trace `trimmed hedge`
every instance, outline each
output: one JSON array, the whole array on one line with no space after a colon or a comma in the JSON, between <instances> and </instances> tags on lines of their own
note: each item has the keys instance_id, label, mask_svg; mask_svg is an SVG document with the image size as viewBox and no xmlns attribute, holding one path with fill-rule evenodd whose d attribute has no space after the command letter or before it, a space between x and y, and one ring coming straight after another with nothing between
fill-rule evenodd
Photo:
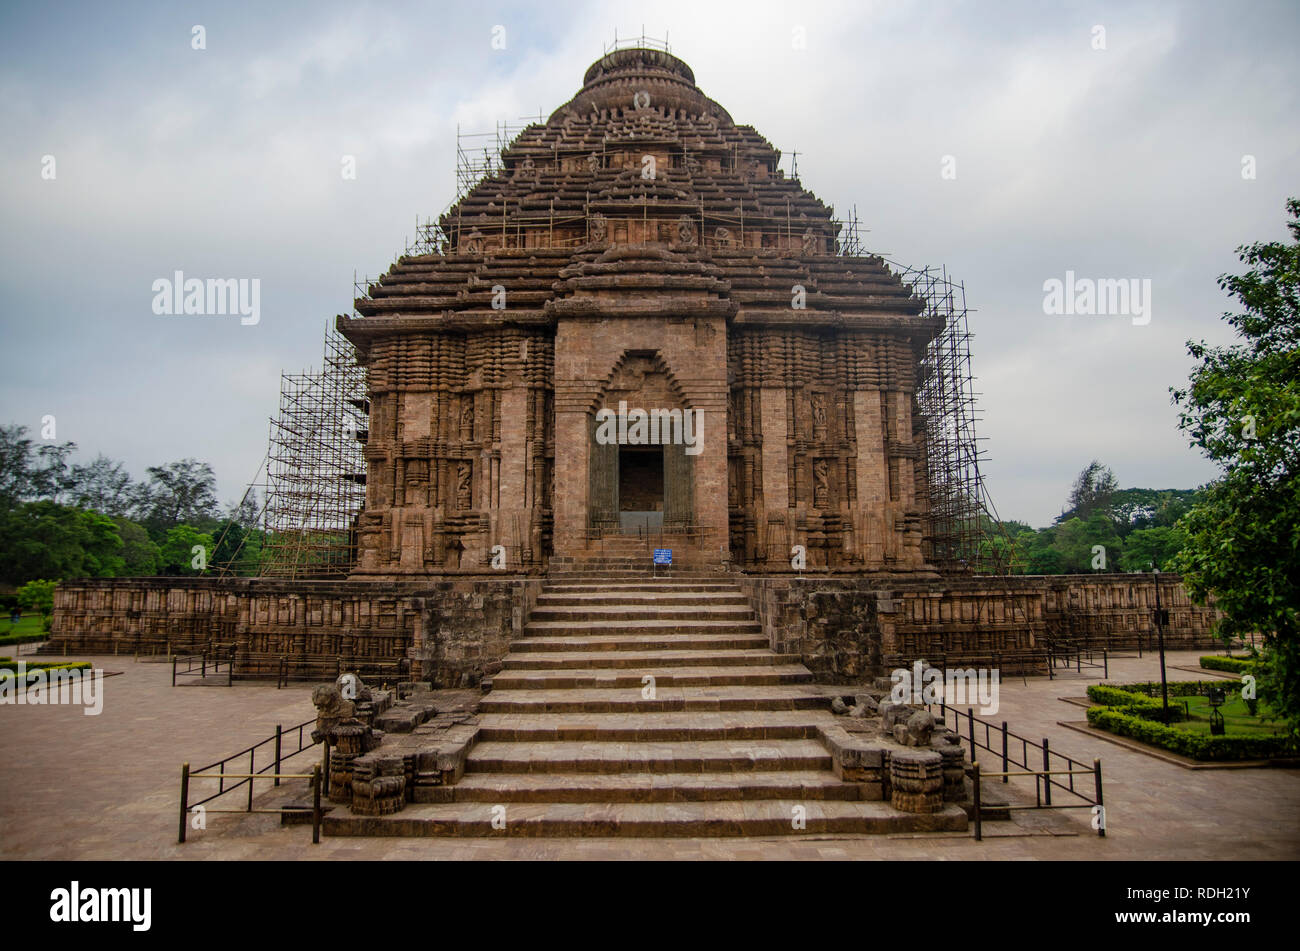
<instances>
[{"instance_id":1,"label":"trimmed hedge","mask_svg":"<svg viewBox=\"0 0 1300 951\"><path fill-rule=\"evenodd\" d=\"M45 641L50 639L47 634L36 634L10 634L0 635L0 645L14 645Z\"/></svg>"},{"instance_id":2,"label":"trimmed hedge","mask_svg":"<svg viewBox=\"0 0 1300 951\"><path fill-rule=\"evenodd\" d=\"M1168 696L1173 697L1202 696L1207 694L1211 688L1219 688L1230 692L1235 686L1241 686L1230 680L1217 679L1204 681L1168 681ZM1161 693L1161 684L1157 681L1110 685L1115 689L1152 697L1159 697Z\"/></svg>"},{"instance_id":3,"label":"trimmed hedge","mask_svg":"<svg viewBox=\"0 0 1300 951\"><path fill-rule=\"evenodd\" d=\"M78 670L91 669L93 665L89 662L70 662L62 663L40 662L21 662L26 664L26 669L28 673L39 671L58 670ZM17 673L19 663L6 658L0 658L0 670L6 670Z\"/></svg>"},{"instance_id":4,"label":"trimmed hedge","mask_svg":"<svg viewBox=\"0 0 1300 951\"><path fill-rule=\"evenodd\" d=\"M1253 671L1256 662L1254 658L1242 658L1217 655L1210 655L1200 657L1200 666L1205 669L1234 673L1248 673Z\"/></svg>"},{"instance_id":5,"label":"trimmed hedge","mask_svg":"<svg viewBox=\"0 0 1300 951\"><path fill-rule=\"evenodd\" d=\"M1227 761L1247 759L1265 759L1288 751L1287 741L1280 737L1215 736L1194 733L1174 728L1110 707L1091 707L1086 714L1090 725L1118 735L1125 736L1198 760L1209 761Z\"/></svg>"}]
</instances>

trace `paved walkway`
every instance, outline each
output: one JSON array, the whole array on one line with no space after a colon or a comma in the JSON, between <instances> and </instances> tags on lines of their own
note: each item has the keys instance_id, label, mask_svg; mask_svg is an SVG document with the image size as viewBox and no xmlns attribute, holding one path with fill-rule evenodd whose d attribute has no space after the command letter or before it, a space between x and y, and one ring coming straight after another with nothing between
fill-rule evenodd
<instances>
[{"instance_id":1,"label":"paved walkway","mask_svg":"<svg viewBox=\"0 0 1300 951\"><path fill-rule=\"evenodd\" d=\"M0 705L0 858L79 859L219 858L604 859L1217 859L1300 859L1300 769L1189 770L1057 725L1083 719L1084 710L1058 699L1081 694L1097 677L1011 679L1003 685L999 719L1026 736L1050 738L1052 747L1084 761L1102 757L1109 826L1107 839L1098 839L1087 827L1087 811L1017 814L1016 823L986 824L986 841L977 844L969 835L868 836L684 839L327 839L312 847L309 827L280 827L275 816L211 817L207 831L195 831L185 846L176 845L179 767L185 759L198 767L272 734L276 724L293 725L311 717L310 686L170 687L170 666L105 656L94 663L122 675L105 678L103 714L86 717L79 707ZM1154 656L1111 661L1112 682L1159 677ZM1171 653L1169 663L1195 667L1196 652ZM291 762L310 768L310 753ZM1174 672L1173 679L1195 679L1192 673Z\"/></svg>"}]
</instances>

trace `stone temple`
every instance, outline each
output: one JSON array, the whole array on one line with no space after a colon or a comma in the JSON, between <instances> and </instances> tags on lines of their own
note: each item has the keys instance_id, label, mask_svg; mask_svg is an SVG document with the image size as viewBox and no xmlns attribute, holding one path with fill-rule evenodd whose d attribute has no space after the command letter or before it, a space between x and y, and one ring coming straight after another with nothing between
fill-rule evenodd
<instances>
[{"instance_id":1,"label":"stone temple","mask_svg":"<svg viewBox=\"0 0 1300 951\"><path fill-rule=\"evenodd\" d=\"M201 653L235 678L336 680L313 688L334 811L323 824L327 835L711 835L964 831L972 788L958 735L919 706L889 700L890 672L916 664L1031 673L1098 649L1140 646L1150 637L1155 594L1150 577L1114 574L1044 577L978 572L963 527L978 517L979 483L954 466L952 432L962 433L961 360L942 360L962 334L921 278L859 251L852 231L778 165L780 153L697 88L690 67L663 49L613 49L588 69L574 98L512 139L426 234L338 320L323 382L285 387L271 455L279 481L267 500L268 549L276 554L259 578L217 576L66 581L55 591L54 643L72 652ZM1176 578L1163 581L1169 645L1205 642L1214 611L1193 606Z\"/></svg>"},{"instance_id":2,"label":"stone temple","mask_svg":"<svg viewBox=\"0 0 1300 951\"><path fill-rule=\"evenodd\" d=\"M500 172L480 182L440 219L446 251L402 258L356 305L361 317L338 320L369 372L370 426L366 443L366 507L358 525L357 577L412 578L483 566L498 543L522 569L601 563L629 535L662 534L678 566L754 569L790 563L793 537L805 543L808 566L909 573L927 569L921 538L927 500L924 433L916 402L918 362L940 327L919 315L924 304L880 259L837 254L838 224L826 204L777 169L781 153L698 89L688 64L661 50L622 48L588 68L581 90L545 122L530 126L503 151ZM630 417L630 439L597 439L598 412ZM635 430L642 411L646 430L672 424L671 435ZM680 431L682 415L693 425L688 447Z\"/></svg>"},{"instance_id":3,"label":"stone temple","mask_svg":"<svg viewBox=\"0 0 1300 951\"><path fill-rule=\"evenodd\" d=\"M1124 574L1047 577L975 573L951 554L952 470L939 464L946 403L932 400L934 342L952 328L912 281L879 257L864 254L831 209L778 167L780 152L699 90L689 65L662 49L613 49L591 65L572 99L513 138L412 251L400 257L336 323L365 388L346 399L362 417L350 439L356 471L308 474L321 494L346 484L358 502L330 527L346 554L328 573L71 581L59 586L53 630L57 641L76 651L230 651L238 675L324 676L348 668L453 686L475 685L498 674L511 647L540 626L574 619L549 602L549 587L584 578L597 585L650 574L654 549L672 550L670 575L727 584L768 648L796 658L822 681L855 684L917 659L1045 666L1050 649L1128 645L1151 635L1151 578ZM1214 611L1193 606L1175 578L1165 578L1161 603L1171 611L1167 640L1187 646L1206 639ZM305 526L276 534L280 544L328 535Z\"/></svg>"}]
</instances>

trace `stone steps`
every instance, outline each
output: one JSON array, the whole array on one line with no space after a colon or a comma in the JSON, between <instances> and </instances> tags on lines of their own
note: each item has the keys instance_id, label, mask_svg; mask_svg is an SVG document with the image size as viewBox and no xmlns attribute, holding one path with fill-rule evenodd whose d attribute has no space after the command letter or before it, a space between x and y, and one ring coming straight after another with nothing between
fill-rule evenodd
<instances>
[{"instance_id":1,"label":"stone steps","mask_svg":"<svg viewBox=\"0 0 1300 951\"><path fill-rule=\"evenodd\" d=\"M693 595L707 593L738 595L738 590L733 582L708 580L704 578L688 580L632 577L619 578L602 576L592 576L561 581L550 581L539 598L549 595L594 594L631 594L654 593Z\"/></svg>"},{"instance_id":2,"label":"stone steps","mask_svg":"<svg viewBox=\"0 0 1300 951\"><path fill-rule=\"evenodd\" d=\"M798 801L857 801L860 795L859 785L842 782L826 771L762 771L698 773L536 774L522 776L494 773L468 774L455 786L443 787L431 802L551 803L700 802L734 800L748 801L778 799Z\"/></svg>"},{"instance_id":3,"label":"stone steps","mask_svg":"<svg viewBox=\"0 0 1300 951\"><path fill-rule=\"evenodd\" d=\"M745 596L726 590L692 592L631 589L617 592L602 588L597 590L582 589L566 592L540 594L536 601L537 607L569 607L578 608L606 606L671 606L677 604L692 606L730 605L747 606L748 602Z\"/></svg>"},{"instance_id":4,"label":"stone steps","mask_svg":"<svg viewBox=\"0 0 1300 951\"><path fill-rule=\"evenodd\" d=\"M645 676L653 677L656 688L788 684L810 682L812 674L800 664L785 665L708 667L703 666L659 668L617 669L515 669L497 674L493 679L493 690L549 689L621 689L642 691Z\"/></svg>"},{"instance_id":5,"label":"stone steps","mask_svg":"<svg viewBox=\"0 0 1300 951\"><path fill-rule=\"evenodd\" d=\"M752 627L752 611L748 605L648 605L598 606L541 605L534 608L530 615L529 625L545 623L562 623L621 624L627 622L666 620L677 621L738 621Z\"/></svg>"},{"instance_id":6,"label":"stone steps","mask_svg":"<svg viewBox=\"0 0 1300 951\"><path fill-rule=\"evenodd\" d=\"M466 771L504 773L695 773L756 770L831 770L832 760L827 748L817 740L797 739L779 740L721 740L642 742L573 741L527 742L486 741L477 743L468 755Z\"/></svg>"},{"instance_id":7,"label":"stone steps","mask_svg":"<svg viewBox=\"0 0 1300 951\"><path fill-rule=\"evenodd\" d=\"M747 650L767 648L767 640L760 634L724 633L692 634L669 632L659 636L609 634L604 636L568 634L528 637L515 641L512 646L514 652L522 653L543 652L640 651L657 650L677 651L688 650Z\"/></svg>"},{"instance_id":8,"label":"stone steps","mask_svg":"<svg viewBox=\"0 0 1300 951\"><path fill-rule=\"evenodd\" d=\"M738 618L724 620L654 619L610 621L528 621L524 626L524 639L572 636L576 638L601 633L616 632L621 635L646 637L647 640L668 635L690 636L748 634L756 636L766 644L756 621Z\"/></svg>"},{"instance_id":9,"label":"stone steps","mask_svg":"<svg viewBox=\"0 0 1300 951\"><path fill-rule=\"evenodd\" d=\"M482 713L527 714L558 713L651 713L693 711L708 712L776 710L825 710L829 716L829 697L797 685L772 685L768 686L670 687L657 688L654 700L642 698L640 691L579 688L547 690L536 689L491 691L481 702L479 709Z\"/></svg>"},{"instance_id":10,"label":"stone steps","mask_svg":"<svg viewBox=\"0 0 1300 951\"><path fill-rule=\"evenodd\" d=\"M703 741L785 739L817 739L821 717L795 711L757 711L737 714L665 713L650 715L634 713L618 713L560 716L543 714L487 715L481 719L480 741L531 742L538 743L562 741L606 742L698 742Z\"/></svg>"},{"instance_id":11,"label":"stone steps","mask_svg":"<svg viewBox=\"0 0 1300 951\"><path fill-rule=\"evenodd\" d=\"M723 649L610 651L535 651L508 655L503 661L504 670L579 669L607 669L611 670L692 666L727 667L740 666L766 666L774 664L799 663L797 656L775 654L765 648L727 650Z\"/></svg>"},{"instance_id":12,"label":"stone steps","mask_svg":"<svg viewBox=\"0 0 1300 951\"><path fill-rule=\"evenodd\" d=\"M830 711L830 698L797 657L775 654L736 582L723 578L632 579L606 569L587 578L552 574L478 709L477 733L457 783L414 787L415 803L386 816L330 815L324 829L331 835L695 836L913 832L967 829L966 813L954 805L930 815L904 813L879 800L879 784L844 779L835 759L851 741ZM646 696L645 676L654 677L653 700Z\"/></svg>"},{"instance_id":13,"label":"stone steps","mask_svg":"<svg viewBox=\"0 0 1300 951\"><path fill-rule=\"evenodd\" d=\"M380 817L327 816L322 823L326 835L443 836L580 836L691 837L800 835L817 834L897 834L930 831L965 832L969 820L959 806L948 804L939 813L921 815L899 812L883 802L846 801L732 800L709 802L583 802L490 804L486 802L409 805L396 815Z\"/></svg>"}]
</instances>

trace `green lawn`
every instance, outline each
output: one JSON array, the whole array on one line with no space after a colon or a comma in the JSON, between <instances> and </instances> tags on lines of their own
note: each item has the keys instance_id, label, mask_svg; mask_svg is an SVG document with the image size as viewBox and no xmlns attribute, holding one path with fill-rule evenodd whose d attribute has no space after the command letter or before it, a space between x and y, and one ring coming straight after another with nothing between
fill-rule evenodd
<instances>
[{"instance_id":1,"label":"green lawn","mask_svg":"<svg viewBox=\"0 0 1300 951\"><path fill-rule=\"evenodd\" d=\"M42 633L42 619L39 613L23 614L17 625L10 624L7 614L0 617L0 643L4 642L5 638L9 636L21 636L38 635Z\"/></svg>"},{"instance_id":2,"label":"green lawn","mask_svg":"<svg viewBox=\"0 0 1300 951\"><path fill-rule=\"evenodd\" d=\"M1224 719L1226 735L1253 736L1266 736L1281 733L1280 726L1276 723L1265 722L1260 718L1270 712L1262 702L1258 706L1259 716L1251 716L1245 701L1241 698L1240 693L1229 691L1228 701L1218 709ZM1206 696L1190 696L1179 698L1176 702L1181 706L1185 701L1191 715L1191 720L1170 724L1173 728L1201 734L1209 734L1211 709ZM1171 707L1176 701L1171 697L1170 701Z\"/></svg>"}]
</instances>

